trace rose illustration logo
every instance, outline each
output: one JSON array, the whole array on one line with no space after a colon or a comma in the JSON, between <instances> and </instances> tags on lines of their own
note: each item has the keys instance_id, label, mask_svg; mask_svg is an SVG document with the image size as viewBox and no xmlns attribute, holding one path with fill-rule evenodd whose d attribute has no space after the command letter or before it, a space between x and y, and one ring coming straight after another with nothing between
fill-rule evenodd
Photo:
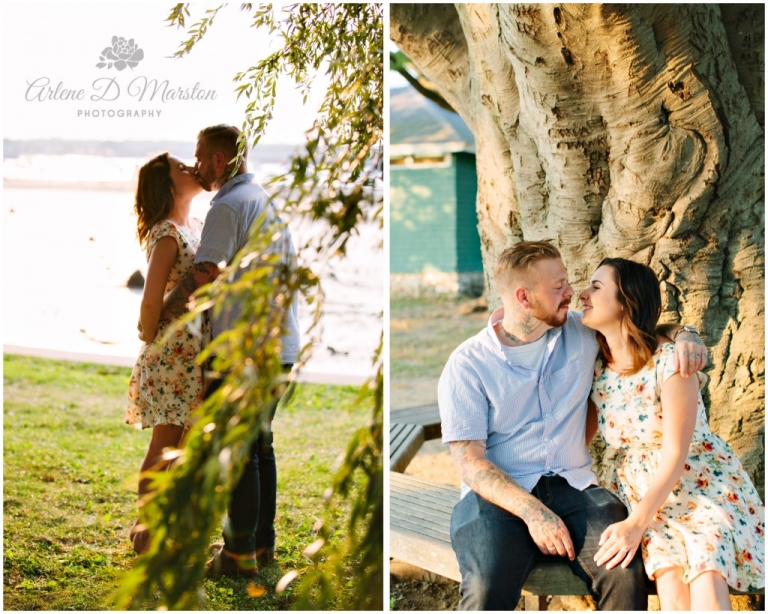
<instances>
[{"instance_id":1,"label":"rose illustration logo","mask_svg":"<svg viewBox=\"0 0 768 614\"><path fill-rule=\"evenodd\" d=\"M127 67L134 68L144 57L143 50L138 48L133 39L127 40L122 37L112 36L112 47L106 47L100 54L100 62L96 64L96 68L102 68L106 66L108 69L114 66L117 70L121 71Z\"/></svg>"}]
</instances>

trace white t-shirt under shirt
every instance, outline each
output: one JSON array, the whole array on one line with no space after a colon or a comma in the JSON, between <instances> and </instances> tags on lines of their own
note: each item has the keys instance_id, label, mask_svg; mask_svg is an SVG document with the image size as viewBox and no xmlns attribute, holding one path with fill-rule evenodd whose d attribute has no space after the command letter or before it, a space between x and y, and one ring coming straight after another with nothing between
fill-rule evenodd
<instances>
[{"instance_id":1,"label":"white t-shirt under shirt","mask_svg":"<svg viewBox=\"0 0 768 614\"><path fill-rule=\"evenodd\" d=\"M538 373L540 372L546 348L547 335L542 335L541 338L533 342L520 346L513 347L502 344L501 346L507 360L510 364L525 367L533 370Z\"/></svg>"}]
</instances>

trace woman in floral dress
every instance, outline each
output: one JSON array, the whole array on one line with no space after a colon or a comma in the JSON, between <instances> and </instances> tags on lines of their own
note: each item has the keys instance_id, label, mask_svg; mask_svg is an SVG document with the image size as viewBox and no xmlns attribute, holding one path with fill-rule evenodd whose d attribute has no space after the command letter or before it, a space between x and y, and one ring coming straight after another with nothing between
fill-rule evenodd
<instances>
[{"instance_id":1,"label":"woman in floral dress","mask_svg":"<svg viewBox=\"0 0 768 614\"><path fill-rule=\"evenodd\" d=\"M135 205L138 221L137 237L147 253L148 267L140 314L141 337L145 342L132 373L129 386L125 422L139 428L152 428L152 437L142 465L138 491L139 501L148 492L150 480L143 476L145 471L166 469L170 463L162 461L163 449L181 447L184 432L191 424L191 413L202 401L202 371L195 361L204 344L202 334L187 327L175 332L169 340L163 341L169 323L160 319L164 296L175 287L191 268L200 238L203 223L190 217L191 200L203 190L192 167L187 167L181 160L164 153L147 162L140 170ZM134 548L138 552L144 552L149 546L149 533L137 520L130 533Z\"/></svg>"},{"instance_id":2,"label":"woman in floral dress","mask_svg":"<svg viewBox=\"0 0 768 614\"><path fill-rule=\"evenodd\" d=\"M608 445L618 448L611 487L631 512L626 520L610 526L601 537L596 563L610 567L627 566L640 546L647 575L655 580L662 610L685 609L699 610L730 609L729 586L742 592L764 587L764 505L733 450L709 428L697 378L683 378L674 367L673 344L661 342L654 332L662 309L659 284L651 268L625 259L604 259L592 277L589 288L578 297L584 302L583 324L598 331L601 354L597 361L589 411L596 411L597 427ZM587 432L596 430L593 412Z\"/></svg>"}]
</instances>

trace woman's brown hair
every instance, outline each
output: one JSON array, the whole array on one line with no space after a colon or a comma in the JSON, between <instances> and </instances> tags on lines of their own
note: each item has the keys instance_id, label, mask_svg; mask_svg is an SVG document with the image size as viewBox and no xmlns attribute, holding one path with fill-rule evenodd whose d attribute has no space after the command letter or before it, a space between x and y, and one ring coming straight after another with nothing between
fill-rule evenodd
<instances>
[{"instance_id":1,"label":"woman's brown hair","mask_svg":"<svg viewBox=\"0 0 768 614\"><path fill-rule=\"evenodd\" d=\"M160 221L167 218L173 208L174 201L173 184L171 180L169 154L166 152L153 158L143 165L139 171L134 210L138 217L137 226L137 233L139 241L142 247L146 247L151 228Z\"/></svg>"},{"instance_id":2,"label":"woman's brown hair","mask_svg":"<svg viewBox=\"0 0 768 614\"><path fill-rule=\"evenodd\" d=\"M620 258L605 258L597 267L608 266L613 270L613 277L617 287L617 300L623 306L622 319L629 336L628 342L633 363L631 370L626 373L630 375L639 372L650 360L658 346L656 327L661 314L661 300L660 285L654 271L648 266ZM612 358L605 336L598 332L597 338L601 352L607 362L611 362Z\"/></svg>"}]
</instances>

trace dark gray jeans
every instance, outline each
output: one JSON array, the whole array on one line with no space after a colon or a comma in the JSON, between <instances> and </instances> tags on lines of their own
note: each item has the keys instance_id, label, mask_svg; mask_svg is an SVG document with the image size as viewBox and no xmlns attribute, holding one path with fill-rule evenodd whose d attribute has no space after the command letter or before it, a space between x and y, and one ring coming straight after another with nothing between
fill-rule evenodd
<instances>
[{"instance_id":1,"label":"dark gray jeans","mask_svg":"<svg viewBox=\"0 0 768 614\"><path fill-rule=\"evenodd\" d=\"M276 516L277 490L277 471L271 426L282 392L280 392L265 410L265 414L261 430L251 446L248 459L242 474L232 493L224 533L225 549L230 553L247 555L275 549L275 536L274 521ZM218 378L213 379L205 394L207 399L223 384L223 374ZM292 370L293 364L283 364L283 372L288 373Z\"/></svg>"},{"instance_id":2,"label":"dark gray jeans","mask_svg":"<svg viewBox=\"0 0 768 614\"><path fill-rule=\"evenodd\" d=\"M451 522L451 538L462 576L460 610L514 610L520 598L522 587L539 557L544 557L533 541L523 520L471 492L454 507ZM560 517L568 528L577 556L573 562L568 561L573 573L582 579L595 599L599 610L647 610L647 589L640 550L626 570L618 566L610 571L596 565L593 558L599 548L600 535L609 525L627 518L626 508L618 498L604 489L594 486L581 491L570 486L564 478L557 476L543 476L531 493Z\"/></svg>"}]
</instances>

